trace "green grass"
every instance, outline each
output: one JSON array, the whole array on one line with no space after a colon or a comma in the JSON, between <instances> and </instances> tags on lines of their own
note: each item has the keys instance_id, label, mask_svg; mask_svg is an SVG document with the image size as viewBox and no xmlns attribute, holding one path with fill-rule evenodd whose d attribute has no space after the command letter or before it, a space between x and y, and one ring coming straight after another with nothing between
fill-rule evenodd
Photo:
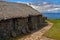
<instances>
[{"instance_id":1,"label":"green grass","mask_svg":"<svg viewBox=\"0 0 60 40\"><path fill-rule=\"evenodd\" d=\"M60 40L60 19L57 19L53 20L47 20L53 23L53 27L49 30L47 30L49 31L44 34L44 36L51 38L53 38L57 40Z\"/></svg>"}]
</instances>

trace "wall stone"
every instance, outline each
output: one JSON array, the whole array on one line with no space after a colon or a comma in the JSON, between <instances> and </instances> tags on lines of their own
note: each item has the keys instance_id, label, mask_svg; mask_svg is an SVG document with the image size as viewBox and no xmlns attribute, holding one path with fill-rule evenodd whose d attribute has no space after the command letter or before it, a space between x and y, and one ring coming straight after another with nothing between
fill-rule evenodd
<instances>
[{"instance_id":1,"label":"wall stone","mask_svg":"<svg viewBox=\"0 0 60 40\"><path fill-rule=\"evenodd\" d=\"M20 19L15 20L18 21L16 23L17 27L16 25L17 29L18 32L19 30L20 34L22 32L23 33L27 33L26 27L28 26L26 21L28 21L24 18L25 19L22 18ZM26 31L23 31L24 30Z\"/></svg>"},{"instance_id":2,"label":"wall stone","mask_svg":"<svg viewBox=\"0 0 60 40\"><path fill-rule=\"evenodd\" d=\"M41 16L28 16L30 17L22 18L17 18L4 20L0 21L0 38L7 38L19 36L19 35L28 33L32 31L34 31L38 29L46 23L45 20L47 19Z\"/></svg>"}]
</instances>

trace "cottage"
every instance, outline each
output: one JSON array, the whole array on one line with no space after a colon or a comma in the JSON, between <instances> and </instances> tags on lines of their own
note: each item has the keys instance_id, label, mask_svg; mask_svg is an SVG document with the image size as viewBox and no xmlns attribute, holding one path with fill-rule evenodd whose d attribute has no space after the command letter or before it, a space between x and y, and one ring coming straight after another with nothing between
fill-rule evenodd
<instances>
[{"instance_id":1,"label":"cottage","mask_svg":"<svg viewBox=\"0 0 60 40\"><path fill-rule=\"evenodd\" d=\"M25 4L20 3L16 3L4 2L0 2L0 38L1 38L5 37L3 38L7 37L5 38L12 37L16 37L18 35L25 34L31 32L31 31L36 30L47 23L45 22L46 18L44 17L37 11L31 7Z\"/></svg>"}]
</instances>

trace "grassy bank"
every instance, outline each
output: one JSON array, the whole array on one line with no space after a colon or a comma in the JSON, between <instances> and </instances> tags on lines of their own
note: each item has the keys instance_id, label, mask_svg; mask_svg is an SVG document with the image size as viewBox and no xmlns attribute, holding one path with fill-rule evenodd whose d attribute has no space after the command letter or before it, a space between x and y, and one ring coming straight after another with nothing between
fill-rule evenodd
<instances>
[{"instance_id":1,"label":"grassy bank","mask_svg":"<svg viewBox=\"0 0 60 40\"><path fill-rule=\"evenodd\" d=\"M57 40L60 40L60 19L57 19L53 20L47 20L53 23L53 27L49 30L47 30L49 31L44 34L44 36L51 38L53 38Z\"/></svg>"}]
</instances>

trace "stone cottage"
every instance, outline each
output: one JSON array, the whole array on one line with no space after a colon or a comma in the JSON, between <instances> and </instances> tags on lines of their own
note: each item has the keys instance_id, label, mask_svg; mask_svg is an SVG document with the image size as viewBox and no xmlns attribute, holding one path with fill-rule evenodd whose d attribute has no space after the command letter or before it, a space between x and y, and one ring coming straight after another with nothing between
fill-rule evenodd
<instances>
[{"instance_id":1,"label":"stone cottage","mask_svg":"<svg viewBox=\"0 0 60 40\"><path fill-rule=\"evenodd\" d=\"M1 38L5 37L3 38L7 37L5 38L12 37L16 37L18 35L25 34L31 32L31 31L36 30L42 26L42 27L47 24L46 23L45 21L47 18L42 16L40 13L31 7L25 4L19 3L5 2L0 2L0 38Z\"/></svg>"}]
</instances>

